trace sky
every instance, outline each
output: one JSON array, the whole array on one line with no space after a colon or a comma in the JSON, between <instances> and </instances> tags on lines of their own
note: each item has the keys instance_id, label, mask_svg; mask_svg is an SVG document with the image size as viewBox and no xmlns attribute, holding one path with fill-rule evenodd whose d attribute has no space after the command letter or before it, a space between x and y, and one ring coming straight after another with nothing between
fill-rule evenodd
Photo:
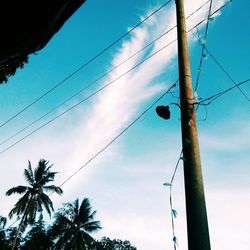
<instances>
[{"instance_id":1,"label":"sky","mask_svg":"<svg viewBox=\"0 0 250 250\"><path fill-rule=\"evenodd\" d=\"M178 78L177 46L175 29L141 52L137 52L176 24L175 5L173 1L158 12L91 63L21 114L0 128L1 137L0 148L1 181L0 192L0 214L7 217L18 196L6 197L5 192L13 186L24 184L23 171L30 160L34 168L41 157L49 160L57 174L55 180L55 185L60 185L77 170L78 172L62 186L64 193L61 197L56 195L51 196L55 209L61 208L63 203L88 197L93 207L97 212L96 219L101 221L103 229L92 236L99 239L103 236L128 240L140 250L156 250L173 249L169 188L162 185L170 181L182 147L179 108L175 105L170 105L171 119L166 121L156 115L154 107L178 102L178 86L163 98L131 126L104 151L98 154L103 148L124 130L165 92ZM248 250L250 243L249 187L250 163L249 155L250 145L250 102L236 87L205 107L200 106L197 112L197 122L211 244L213 250L236 249ZM5 84L0 86L1 124L53 87L162 5L165 1L117 1L111 0L103 1L91 0L82 5L43 49L30 57L29 63ZM209 23L206 45L211 55L203 58L197 94L198 98L206 98L231 87L236 83L249 79L250 57L250 31L247 26L250 21L249 11L250 3L246 0L238 1L234 0L214 16ZM173 208L178 212L175 221L176 236L178 240L178 249L187 249L187 238L183 170L181 162L177 170L172 189ZM196 82L201 54L201 48L196 29L189 33L189 49L193 86ZM45 114L89 84L90 87L6 143L2 142L32 122ZM201 20L207 17L209 2L205 6L186 21L189 30ZM193 1L185 0L186 17L207 2L202 0ZM70 111L52 122L49 121L103 87L109 85ZM50 123L5 151L10 146L47 122ZM226 0L213 0L212 12L223 5ZM241 86L242 92L250 98L250 86L249 82ZM204 36L206 21L198 28L200 37ZM214 57L233 80L233 82L215 62ZM172 43L159 52L160 48Z\"/></svg>"}]
</instances>

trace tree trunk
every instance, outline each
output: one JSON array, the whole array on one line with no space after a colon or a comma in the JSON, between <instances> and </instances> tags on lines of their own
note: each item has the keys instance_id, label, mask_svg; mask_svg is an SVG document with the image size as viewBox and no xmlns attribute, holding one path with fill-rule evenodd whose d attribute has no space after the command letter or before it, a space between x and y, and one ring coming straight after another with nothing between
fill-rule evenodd
<instances>
[{"instance_id":1,"label":"tree trunk","mask_svg":"<svg viewBox=\"0 0 250 250\"><path fill-rule=\"evenodd\" d=\"M28 209L30 204L33 197L33 195L32 195L29 200L26 207L22 218L20 223L19 224L18 229L15 236L11 250L15 250L16 245L18 236L19 236L19 234L23 225L24 220L27 214Z\"/></svg>"}]
</instances>

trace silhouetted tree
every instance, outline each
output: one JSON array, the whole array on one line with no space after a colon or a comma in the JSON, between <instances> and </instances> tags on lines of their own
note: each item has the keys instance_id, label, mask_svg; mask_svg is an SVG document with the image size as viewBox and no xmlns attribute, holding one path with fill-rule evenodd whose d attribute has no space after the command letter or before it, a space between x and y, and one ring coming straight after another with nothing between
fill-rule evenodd
<instances>
[{"instance_id":1,"label":"silhouetted tree","mask_svg":"<svg viewBox=\"0 0 250 250\"><path fill-rule=\"evenodd\" d=\"M17 250L19 250L21 245L21 243L23 240L19 233L18 236L19 237L16 237L18 229L15 227L10 227L5 230L6 247L6 249L4 250L9 250L13 249L13 243L16 238L16 244L14 249ZM19 232L23 233L24 230L23 229Z\"/></svg>"},{"instance_id":2,"label":"silhouetted tree","mask_svg":"<svg viewBox=\"0 0 250 250\"><path fill-rule=\"evenodd\" d=\"M39 213L42 219L42 214L44 207L50 217L53 210L53 205L48 195L45 194L45 192L55 192L60 195L62 194L62 189L54 185L47 185L54 180L56 172L51 172L50 168L54 165L48 165L49 162L43 159L41 159L33 172L30 161L28 165L28 168L24 170L24 176L29 186L24 186L20 185L12 188L7 191L5 195L9 196L16 193L22 195L23 195L17 202L14 207L9 214L10 219L15 213L18 217L22 216L13 244L12 250L15 250L16 241L21 230L23 225L32 224L35 222L37 213Z\"/></svg>"},{"instance_id":3,"label":"silhouetted tree","mask_svg":"<svg viewBox=\"0 0 250 250\"><path fill-rule=\"evenodd\" d=\"M33 227L27 232L24 243L20 249L23 250L47 250L52 249L53 243L48 234L45 226L45 222L41 220L39 220L39 221L35 223Z\"/></svg>"},{"instance_id":4,"label":"silhouetted tree","mask_svg":"<svg viewBox=\"0 0 250 250\"><path fill-rule=\"evenodd\" d=\"M131 243L127 240L123 241L118 239L115 239L111 240L111 239L107 237L103 237L98 243L98 250L136 250L137 248L131 245Z\"/></svg>"},{"instance_id":5,"label":"silhouetted tree","mask_svg":"<svg viewBox=\"0 0 250 250\"><path fill-rule=\"evenodd\" d=\"M14 58L9 59L0 65L0 84L5 83L7 82L9 77L15 75L17 69L20 68L22 69L24 66L24 64L28 63L28 55L24 54L26 55L22 54L24 55L20 55Z\"/></svg>"},{"instance_id":6,"label":"silhouetted tree","mask_svg":"<svg viewBox=\"0 0 250 250\"><path fill-rule=\"evenodd\" d=\"M7 246L6 234L5 233L5 228L7 220L8 219L2 216L0 216L0 249L5 250Z\"/></svg>"},{"instance_id":7,"label":"silhouetted tree","mask_svg":"<svg viewBox=\"0 0 250 250\"><path fill-rule=\"evenodd\" d=\"M88 198L84 198L80 206L79 205L79 200L77 199L73 202L65 204L63 208L58 211L55 216L55 222L51 229L51 234L56 242L55 249L61 250L72 249L76 250L95 249L95 240L91 237L90 233L94 232L101 229L99 221L95 221L94 218L97 211L93 211Z\"/></svg>"}]
</instances>

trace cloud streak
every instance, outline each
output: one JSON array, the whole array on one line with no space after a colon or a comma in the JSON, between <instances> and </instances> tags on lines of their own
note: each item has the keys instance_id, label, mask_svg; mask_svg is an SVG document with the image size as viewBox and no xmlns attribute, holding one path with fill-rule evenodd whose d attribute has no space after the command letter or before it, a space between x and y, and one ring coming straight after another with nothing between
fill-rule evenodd
<instances>
[{"instance_id":1,"label":"cloud streak","mask_svg":"<svg viewBox=\"0 0 250 250\"><path fill-rule=\"evenodd\" d=\"M126 152L131 145L126 148L125 141L130 135L135 136L132 130L128 137L122 138L114 144L103 154L63 186L66 194L62 197L65 202L77 198L81 199L82 195L91 197L94 208L98 208L98 217L103 223L104 229L100 235L106 234L108 236L128 239L140 249L146 250L153 249L162 250L172 246L170 220L168 197L167 191L160 184L171 177L171 167L175 165L176 156L179 152L180 143L176 134L166 137L160 135L162 140L166 139L163 147L169 148L167 157L162 145L156 145L156 139L151 138L147 140L152 148L149 155L142 154L136 157L136 152L133 160L129 157L125 159ZM117 81L87 103L82 110L73 111L70 117L63 117L51 127L46 129L48 134L45 138L38 135L35 140L41 143L35 147L36 143L30 139L31 145L29 149L25 148L15 154L19 162L25 162L31 154L34 160L41 157L40 152L47 152L44 158L52 160L60 174L57 179L62 182L101 149L137 116L144 107L172 83L177 77L177 73L175 61L177 54L177 44L173 44L166 49ZM122 62L162 33L175 25L175 6L174 5L163 11L141 27L135 30L128 39L123 42L121 46L113 56L111 63L112 67ZM218 191L214 191L210 186L207 193L209 211L212 235L212 239L215 243L213 249L230 249L233 240L224 243L220 240L224 235L224 229L229 228L231 224L227 222L232 212L237 210L237 203L243 206L242 201L247 192L242 191L240 200L232 200L228 194L232 193L233 197L237 197L237 192L230 192L222 188ZM110 82L168 43L176 39L176 30L174 30L155 44L136 56L114 71L98 86L101 87ZM186 249L185 212L183 185L183 178L181 174L175 185L180 191L175 191L175 205L180 215L177 222L177 230L180 241L180 249ZM225 151L231 151L236 149L235 145L229 144L230 139L215 138L209 133L201 137L202 144L206 145L204 151L216 148ZM209 5L187 21L188 28L192 27L200 20L206 18ZM200 0L194 1L185 1L187 15L191 13L205 2ZM232 201L234 205L225 217L220 217L225 206L229 207ZM225 1L214 1L213 9L219 8ZM57 207L61 205L62 199L53 195ZM240 226L234 215L232 219L234 227ZM240 141L239 134L235 133L232 139ZM138 13L143 17L152 11L148 9L147 13ZM247 242L243 242L240 249L245 249ZM11 164L17 165L16 159L11 159ZM234 229L228 229L228 234L235 233ZM249 145L249 140L245 138L244 145ZM159 155L166 156L161 162ZM63 124L66 128L60 133ZM245 225L244 228L247 232L249 227ZM219 206L219 214L215 213ZM194 40L190 39L191 47ZM8 161L9 154L4 161ZM240 236L234 240L241 240ZM4 203L5 210L8 204ZM142 144L147 143L143 139ZM215 165L213 169L220 166ZM11 171L15 171L14 166Z\"/></svg>"}]
</instances>

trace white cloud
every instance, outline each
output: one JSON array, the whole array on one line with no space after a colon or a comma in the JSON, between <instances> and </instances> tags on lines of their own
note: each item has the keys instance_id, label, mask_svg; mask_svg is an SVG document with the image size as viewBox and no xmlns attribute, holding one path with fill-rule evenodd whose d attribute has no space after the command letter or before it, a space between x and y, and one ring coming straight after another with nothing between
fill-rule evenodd
<instances>
[{"instance_id":1,"label":"white cloud","mask_svg":"<svg viewBox=\"0 0 250 250\"><path fill-rule=\"evenodd\" d=\"M122 138L88 166L74 177L64 186L65 194L62 198L52 196L57 208L63 202L77 198L81 199L82 195L91 197L93 206L98 210L97 216L102 222L104 229L99 235L105 235L129 240L143 250L155 249L162 250L172 247L168 189L163 188L162 183L169 180L178 154L177 150L180 143L175 135L161 135L162 148L153 137L142 140L142 144L147 143L152 147L152 152L145 157L143 153L132 160L126 153L127 149ZM22 172L29 158L35 166L40 157L51 159L55 165L55 170L60 172L57 178L57 184L61 182L75 171L107 143L133 119L139 113L141 106L161 92L165 83L159 77L163 71L167 71L176 55L176 45L172 46L167 49L109 87L94 99L81 111L73 112L71 118L62 118L50 128L46 129L47 136L38 135L16 148L14 158L8 152L1 160L8 170L2 179L2 186L4 190L22 182ZM241 189L227 189L230 184L226 180L222 180L223 186L215 186L218 182L212 185L212 179L206 169L205 174L207 186L206 193L212 245L212 249L247 249L250 243L247 234L250 228L248 210L250 203L248 196L249 190ZM129 39L124 42L112 61L113 66L121 62L146 44L154 37L175 24L175 18L174 5L169 13L165 11L146 25L134 32ZM223 138L221 133L215 135L208 132L201 136L202 151L210 153L218 149L224 152L240 151L242 146L249 148L249 139L241 130L236 130L229 138ZM180 167L174 189L174 203L179 215L176 221L176 233L179 240L179 249L186 249L185 210L183 180L182 172ZM149 53L154 52L176 37L174 30L167 38L162 39L152 48L134 58L112 73L109 78L103 84L109 82L135 65ZM14 198L10 199L1 194L1 211L6 212L11 206L10 201L14 202ZM190 13L205 1L185 1L187 13ZM216 157L206 161L205 169L209 167L209 163L213 163L213 169L219 169L221 160ZM207 10L187 21L189 27L207 15ZM214 1L214 6L220 5L225 1ZM66 128L60 132L63 124L67 124ZM167 79L173 79L171 74ZM71 124L77 118L77 123ZM40 153L46 151L46 156ZM234 167L227 165L230 170ZM151 130L146 131L153 134ZM13 173L16 177L12 178Z\"/></svg>"}]
</instances>

